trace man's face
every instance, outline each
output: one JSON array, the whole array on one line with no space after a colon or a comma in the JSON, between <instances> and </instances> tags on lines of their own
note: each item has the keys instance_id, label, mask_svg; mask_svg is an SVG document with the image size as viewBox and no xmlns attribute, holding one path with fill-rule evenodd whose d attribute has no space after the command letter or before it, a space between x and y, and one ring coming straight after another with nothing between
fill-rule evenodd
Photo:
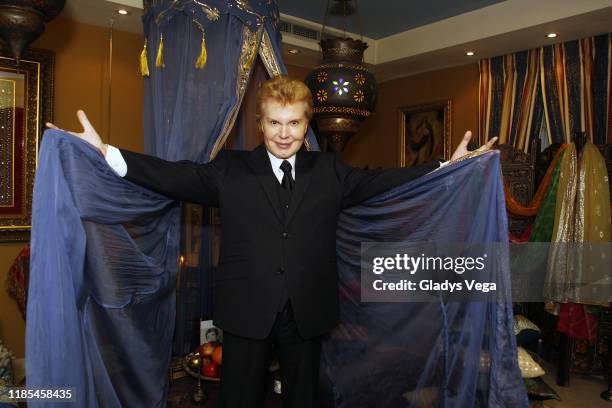
<instances>
[{"instance_id":1,"label":"man's face","mask_svg":"<svg viewBox=\"0 0 612 408\"><path fill-rule=\"evenodd\" d=\"M259 125L264 135L264 142L268 151L278 158L283 159L287 159L298 151L303 144L308 125L308 121L305 114L306 110L306 102L299 102L291 104L283 105L276 101L269 99L262 103L261 110L261 117Z\"/></svg>"}]
</instances>

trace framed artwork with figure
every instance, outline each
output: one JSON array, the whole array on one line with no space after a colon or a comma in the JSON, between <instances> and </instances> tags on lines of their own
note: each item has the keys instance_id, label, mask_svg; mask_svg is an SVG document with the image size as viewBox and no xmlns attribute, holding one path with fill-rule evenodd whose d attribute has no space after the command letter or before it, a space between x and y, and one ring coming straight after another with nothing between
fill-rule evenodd
<instances>
[{"instance_id":1,"label":"framed artwork with figure","mask_svg":"<svg viewBox=\"0 0 612 408\"><path fill-rule=\"evenodd\" d=\"M450 149L451 109L451 100L446 100L399 108L399 127L400 131L399 142L399 167L409 167L434 160L448 160L452 153Z\"/></svg>"},{"instance_id":2,"label":"framed artwork with figure","mask_svg":"<svg viewBox=\"0 0 612 408\"><path fill-rule=\"evenodd\" d=\"M54 54L49 51L30 49L23 54L19 64L4 51L0 51L0 133L1 137L0 148L0 242L25 241L29 239L31 225L32 199L38 149L46 121L52 121L53 107L53 68Z\"/></svg>"}]
</instances>

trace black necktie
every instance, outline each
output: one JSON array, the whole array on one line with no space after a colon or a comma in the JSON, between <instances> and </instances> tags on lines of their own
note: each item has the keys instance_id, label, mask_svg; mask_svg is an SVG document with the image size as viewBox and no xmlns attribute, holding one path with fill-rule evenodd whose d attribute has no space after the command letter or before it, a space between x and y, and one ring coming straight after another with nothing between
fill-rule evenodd
<instances>
[{"instance_id":1,"label":"black necktie","mask_svg":"<svg viewBox=\"0 0 612 408\"><path fill-rule=\"evenodd\" d=\"M294 180L292 176L292 166L290 162L284 159L280 167L284 174L282 180L281 184L284 190L290 193L292 192L294 185Z\"/></svg>"}]
</instances>

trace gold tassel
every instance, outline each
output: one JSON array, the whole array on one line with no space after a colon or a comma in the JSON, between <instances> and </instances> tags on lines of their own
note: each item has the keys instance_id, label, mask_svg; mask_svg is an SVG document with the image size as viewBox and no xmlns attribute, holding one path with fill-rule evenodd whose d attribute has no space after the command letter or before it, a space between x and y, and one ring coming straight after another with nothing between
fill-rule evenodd
<instances>
[{"instance_id":1,"label":"gold tassel","mask_svg":"<svg viewBox=\"0 0 612 408\"><path fill-rule=\"evenodd\" d=\"M151 75L150 74L148 65L147 50L147 41L145 38L145 42L142 50L140 56L140 72L143 77Z\"/></svg>"},{"instance_id":2,"label":"gold tassel","mask_svg":"<svg viewBox=\"0 0 612 408\"><path fill-rule=\"evenodd\" d=\"M156 67L164 68L165 66L163 59L163 50L164 46L163 41L163 34L160 35L160 40L157 52L156 59L156 64L155 62Z\"/></svg>"},{"instance_id":3,"label":"gold tassel","mask_svg":"<svg viewBox=\"0 0 612 408\"><path fill-rule=\"evenodd\" d=\"M202 36L201 51L196 61L195 67L198 69L203 69L205 66L207 62L207 52L204 34L204 32Z\"/></svg>"}]
</instances>

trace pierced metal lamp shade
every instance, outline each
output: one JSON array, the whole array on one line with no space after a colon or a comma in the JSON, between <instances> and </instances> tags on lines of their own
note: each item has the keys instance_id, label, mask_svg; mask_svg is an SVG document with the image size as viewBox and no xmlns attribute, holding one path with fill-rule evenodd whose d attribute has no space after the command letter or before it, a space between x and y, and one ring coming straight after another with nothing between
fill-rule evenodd
<instances>
[{"instance_id":1,"label":"pierced metal lamp shade","mask_svg":"<svg viewBox=\"0 0 612 408\"><path fill-rule=\"evenodd\" d=\"M45 23L49 22L59 14L65 5L65 0L0 0L0 37L6 44L12 55L16 60L20 59L21 55L28 46L33 41L43 33L45 27Z\"/></svg>"},{"instance_id":2,"label":"pierced metal lamp shade","mask_svg":"<svg viewBox=\"0 0 612 408\"><path fill-rule=\"evenodd\" d=\"M362 41L348 38L341 39L331 38L320 41L323 54L322 64L317 67L310 73L305 82L312 92L314 107L314 116L320 141L323 146L327 146L328 150L342 151L348 141L358 130L362 121L369 117L376 105L377 89L375 78L369 70L362 65L363 54L368 45Z\"/></svg>"}]
</instances>

